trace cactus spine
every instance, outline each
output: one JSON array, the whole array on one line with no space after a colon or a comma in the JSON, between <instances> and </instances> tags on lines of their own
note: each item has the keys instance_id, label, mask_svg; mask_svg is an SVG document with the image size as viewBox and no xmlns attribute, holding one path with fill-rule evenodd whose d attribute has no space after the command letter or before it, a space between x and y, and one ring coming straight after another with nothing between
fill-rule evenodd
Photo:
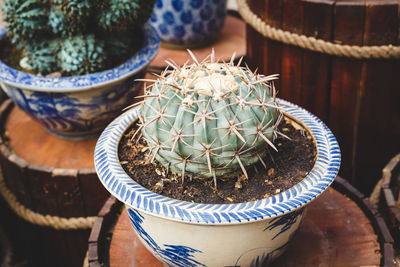
<instances>
[{"instance_id":1,"label":"cactus spine","mask_svg":"<svg viewBox=\"0 0 400 267\"><path fill-rule=\"evenodd\" d=\"M151 158L156 159L163 165L173 171L182 174L183 180L186 172L190 172L202 177L213 177L215 185L217 177L228 177L236 175L240 169L247 178L246 167L261 161L269 147L276 149L273 142L277 134L277 125L281 118L281 113L275 99L275 90L272 82L278 75L266 76L258 75L245 68L233 64L233 60L229 63L216 63L214 51L211 55L210 60L199 63L190 51L196 64L180 67L170 62L172 70L164 72L144 96L139 129L151 149Z\"/></svg>"}]
</instances>

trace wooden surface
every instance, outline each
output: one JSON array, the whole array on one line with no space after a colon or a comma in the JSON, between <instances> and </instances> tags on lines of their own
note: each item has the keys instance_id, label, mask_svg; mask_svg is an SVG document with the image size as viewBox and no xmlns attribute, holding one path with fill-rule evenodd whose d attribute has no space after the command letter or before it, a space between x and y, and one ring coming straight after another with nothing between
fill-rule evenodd
<instances>
[{"instance_id":1,"label":"wooden surface","mask_svg":"<svg viewBox=\"0 0 400 267\"><path fill-rule=\"evenodd\" d=\"M246 51L246 38L245 23L241 20L233 16L228 15L226 19L225 24L219 37L215 42L203 47L191 50L200 62L211 53L211 49L214 48L216 55L216 59L227 61L231 59L233 53L236 52L237 58L245 55ZM172 59L179 65L183 65L186 61L193 62L186 50L170 49L161 46L155 58L150 64L150 68L155 71L163 69L167 66L165 60Z\"/></svg>"},{"instance_id":2,"label":"wooden surface","mask_svg":"<svg viewBox=\"0 0 400 267\"><path fill-rule=\"evenodd\" d=\"M94 136L90 138L83 140L62 139L49 133L38 123L30 117L23 111L17 107L14 107L7 120L5 126L10 147L12 148L14 153L28 162L39 165L57 168L70 169L79 169L94 168L93 153L98 136Z\"/></svg>"},{"instance_id":3,"label":"wooden surface","mask_svg":"<svg viewBox=\"0 0 400 267\"><path fill-rule=\"evenodd\" d=\"M375 220L371 220L357 204L346 196L334 189L330 188L308 206L306 216L298 233L284 255L277 260L273 266L379 266L384 252L384 246L393 242L384 230L379 233L375 232L373 225L378 225ZM110 220L110 216L117 222L112 230L105 231L113 236L107 236L107 240L111 239L109 248L99 253L106 253L109 258L109 266L139 266L159 267L163 266L146 249L140 242L134 233L125 209L119 217L114 213L110 212L108 218L103 214L100 221L92 232L92 252L96 251L96 244L104 244L106 238L98 239L102 228L101 223L104 219ZM91 266L95 266L104 255L93 254ZM360 202L364 202L364 196L353 189L356 193ZM339 183L345 187L350 186L343 179L338 178ZM381 246L378 240L378 235L387 241ZM382 223L382 229L387 229Z\"/></svg>"},{"instance_id":4,"label":"wooden surface","mask_svg":"<svg viewBox=\"0 0 400 267\"><path fill-rule=\"evenodd\" d=\"M264 75L280 73L280 80L276 82L278 96L300 105L306 108L327 123L337 138L342 150L342 161L341 174L360 190L368 194L376 183L380 176L380 171L388 160L398 152L400 147L400 110L399 106L400 90L398 90L400 66L400 60L359 60L330 56L287 45L266 39L247 25L247 58L252 69L258 68ZM250 8L268 24L281 29L341 44L356 45L400 45L400 34L398 25L400 21L399 1L385 0L378 1L368 0L248 0Z\"/></svg>"}]
</instances>

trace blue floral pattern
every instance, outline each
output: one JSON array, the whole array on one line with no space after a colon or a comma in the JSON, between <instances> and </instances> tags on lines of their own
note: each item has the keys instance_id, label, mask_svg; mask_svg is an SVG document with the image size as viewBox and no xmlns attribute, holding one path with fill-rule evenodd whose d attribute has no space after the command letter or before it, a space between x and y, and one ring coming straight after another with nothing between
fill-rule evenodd
<instances>
[{"instance_id":1,"label":"blue floral pattern","mask_svg":"<svg viewBox=\"0 0 400 267\"><path fill-rule=\"evenodd\" d=\"M160 36L162 41L166 43L171 43L177 45L181 45L192 46L209 40L215 37L222 30L226 15L226 0L217 1L211 0L157 0L150 23L154 26Z\"/></svg>"},{"instance_id":2,"label":"blue floral pattern","mask_svg":"<svg viewBox=\"0 0 400 267\"><path fill-rule=\"evenodd\" d=\"M279 217L273 218L270 222L269 220L269 224L264 230L264 231L268 230L270 231L278 227L282 226L280 230L272 239L273 240L277 237L283 233L287 231L296 223L299 216L303 214L305 208L301 208L292 212Z\"/></svg>"},{"instance_id":3,"label":"blue floral pattern","mask_svg":"<svg viewBox=\"0 0 400 267\"><path fill-rule=\"evenodd\" d=\"M309 174L300 182L291 188L271 197L251 202L232 204L204 204L187 202L165 197L150 191L135 182L128 176L120 165L117 153L119 138L124 132L137 118L140 109L131 109L112 122L100 136L95 149L95 169L104 187L121 201L133 207L138 210L173 220L203 224L235 224L243 222L248 222L270 218L286 214L303 207L322 193L333 181L339 171L341 156L339 146L334 136L326 125L313 115L305 110L293 104L283 100L278 100L284 112L300 121L308 128L315 139L317 150L317 157L315 165Z\"/></svg>"},{"instance_id":4,"label":"blue floral pattern","mask_svg":"<svg viewBox=\"0 0 400 267\"><path fill-rule=\"evenodd\" d=\"M2 88L13 101L17 105L40 123L49 131L57 135L64 136L80 137L100 131L112 120L121 113L123 108L131 104L141 85L134 80L144 77L145 69L158 50L159 46L159 39L153 28L148 24L143 27L145 37L142 46L136 54L123 64L112 69L101 72L79 76L55 78L37 76L16 70L6 65L0 61L0 79ZM3 27L0 32L0 38L6 33Z\"/></svg>"},{"instance_id":5,"label":"blue floral pattern","mask_svg":"<svg viewBox=\"0 0 400 267\"><path fill-rule=\"evenodd\" d=\"M139 236L143 242L144 242L151 248L153 253L159 257L170 266L179 267L184 267L205 266L205 265L195 260L194 253L201 253L201 251L186 246L174 245L169 245L165 244L162 246L158 245L155 241L144 229L142 225L144 218L139 212L133 209L128 208L129 218L136 232Z\"/></svg>"}]
</instances>

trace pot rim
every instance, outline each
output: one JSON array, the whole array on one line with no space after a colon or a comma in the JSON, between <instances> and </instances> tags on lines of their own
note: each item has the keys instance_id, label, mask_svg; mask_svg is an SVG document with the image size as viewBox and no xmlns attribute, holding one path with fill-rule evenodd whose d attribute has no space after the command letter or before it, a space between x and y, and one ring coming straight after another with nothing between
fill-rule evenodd
<instances>
[{"instance_id":1,"label":"pot rim","mask_svg":"<svg viewBox=\"0 0 400 267\"><path fill-rule=\"evenodd\" d=\"M136 119L140 111L138 107L127 111L115 119L103 132L97 142L94 155L95 168L101 182L110 193L125 204L145 213L155 216L177 221L196 224L217 225L246 223L259 220L276 217L293 211L304 206L321 194L333 181L339 170L341 157L340 149L335 137L326 125L311 113L300 107L284 100L278 99L278 103L282 106L283 111L293 117L309 130L315 141L317 149L317 158L314 166L308 175L300 182L291 188L273 196L263 199L249 202L226 204L202 204L173 199L153 192L140 185L127 175L120 164L118 157L118 145L123 133Z\"/></svg>"},{"instance_id":2,"label":"pot rim","mask_svg":"<svg viewBox=\"0 0 400 267\"><path fill-rule=\"evenodd\" d=\"M134 73L138 72L145 68L156 55L158 51L160 43L159 37L154 28L147 22L142 28L144 33L142 46L134 55L122 64L110 69L99 72L77 76L61 77L48 77L35 75L20 71L9 66L0 60L0 84L2 83L26 90L43 92L66 93L90 90L91 89L115 83L130 76ZM0 27L0 39L6 34L6 27Z\"/></svg>"}]
</instances>

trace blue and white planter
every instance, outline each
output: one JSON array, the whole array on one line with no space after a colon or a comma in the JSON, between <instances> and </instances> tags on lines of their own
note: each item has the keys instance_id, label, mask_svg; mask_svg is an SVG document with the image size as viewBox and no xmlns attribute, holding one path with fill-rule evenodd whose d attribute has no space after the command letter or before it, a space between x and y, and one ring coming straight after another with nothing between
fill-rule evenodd
<instances>
[{"instance_id":1,"label":"blue and white planter","mask_svg":"<svg viewBox=\"0 0 400 267\"><path fill-rule=\"evenodd\" d=\"M156 31L148 24L143 27L144 36L142 45L135 55L122 64L114 68L100 72L86 75L56 78L32 75L12 68L0 61L0 84L2 88L13 101L17 105L45 127L51 133L65 137L83 137L101 131L116 117L122 112L123 108L130 105L141 86L141 82L135 82L135 79L144 77L147 66L157 53L160 41ZM5 28L0 28L0 39L6 32Z\"/></svg>"},{"instance_id":2,"label":"blue and white planter","mask_svg":"<svg viewBox=\"0 0 400 267\"><path fill-rule=\"evenodd\" d=\"M337 175L340 165L341 155L337 141L329 129L316 117L300 107L279 99L285 114L300 125L313 136L317 149L317 157L315 165L311 171L300 183L281 193L265 199L245 203L233 204L203 204L187 202L173 199L151 192L137 183L125 173L119 162L117 150L121 137L128 127L136 120L139 110L133 109L128 111L116 119L104 130L97 143L95 151L95 168L101 181L108 191L125 204L134 229L146 247L159 259L169 266L264 266L282 253L299 228L304 215L305 206L327 189Z\"/></svg>"},{"instance_id":3,"label":"blue and white planter","mask_svg":"<svg viewBox=\"0 0 400 267\"><path fill-rule=\"evenodd\" d=\"M159 35L163 44L168 47L175 48L195 48L206 44L215 39L223 27L226 15L226 0L157 0L150 21L151 25L155 28Z\"/></svg>"}]
</instances>

